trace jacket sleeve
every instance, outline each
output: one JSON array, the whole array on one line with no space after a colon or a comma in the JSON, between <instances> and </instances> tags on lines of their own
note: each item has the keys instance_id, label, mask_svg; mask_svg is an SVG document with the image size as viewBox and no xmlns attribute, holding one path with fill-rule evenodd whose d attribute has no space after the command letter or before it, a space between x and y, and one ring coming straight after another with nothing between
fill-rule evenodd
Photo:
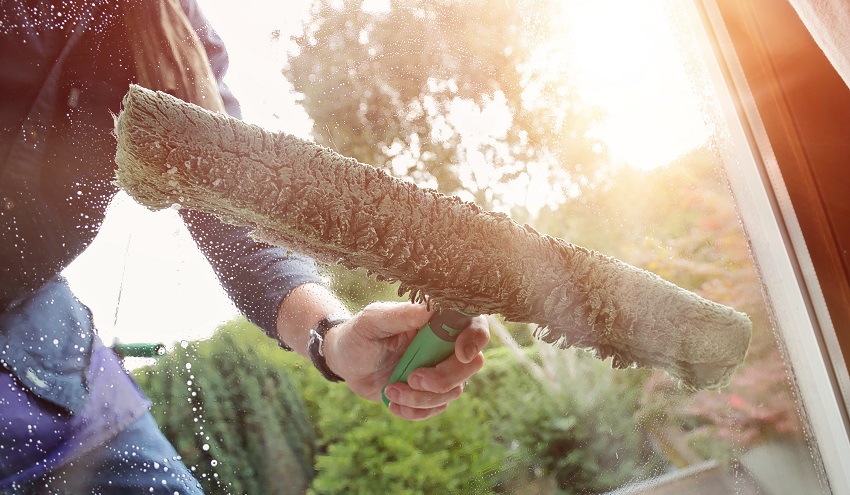
<instances>
[{"instance_id":1,"label":"jacket sleeve","mask_svg":"<svg viewBox=\"0 0 850 495\"><path fill-rule=\"evenodd\" d=\"M195 211L181 210L181 215L195 241L212 266L226 292L243 314L272 338L277 338L276 327L277 310L281 302L292 289L306 282L326 283L319 273L316 263L311 258L253 240L249 235L249 229L238 227L222 222L210 214ZM237 100L222 80L229 63L227 52L222 41L203 14L194 0L182 0L182 6L205 48L218 84L227 112L234 117L241 118L241 110Z\"/></svg>"}]
</instances>

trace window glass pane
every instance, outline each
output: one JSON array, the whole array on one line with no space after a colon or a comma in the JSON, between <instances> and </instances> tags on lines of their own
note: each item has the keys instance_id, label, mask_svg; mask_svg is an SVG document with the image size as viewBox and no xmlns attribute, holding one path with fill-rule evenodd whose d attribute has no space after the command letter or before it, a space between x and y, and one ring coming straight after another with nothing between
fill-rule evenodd
<instances>
[{"instance_id":1,"label":"window glass pane","mask_svg":"<svg viewBox=\"0 0 850 495\"><path fill-rule=\"evenodd\" d=\"M662 0L498 0L494 1L330 0L240 3L238 16L231 1L203 0L201 6L228 48L232 63L225 81L241 104L243 120L297 135L416 183L505 214L543 233L610 255L657 274L704 297L747 313L754 324L747 360L721 391L689 391L659 369L618 369L580 349L557 349L534 338L534 327L493 316L485 367L468 381L463 396L442 415L416 424L390 416L383 404L364 401L342 384L327 383L302 356L284 352L236 311L174 209L152 214L119 193L103 226L83 224L102 234L64 273L81 299L92 308L103 341L164 343L169 352L161 359L124 360L153 404L150 411L207 493L334 493L713 493L768 494L830 493L807 415L724 171L728 134L696 37L682 7ZM333 287L355 311L375 300L400 300L397 286L339 266L323 267ZM74 12L35 16L62 29L87 17ZM101 212L115 191L108 175L95 193ZM96 33L114 34L107 23L92 30Z\"/></svg>"}]
</instances>

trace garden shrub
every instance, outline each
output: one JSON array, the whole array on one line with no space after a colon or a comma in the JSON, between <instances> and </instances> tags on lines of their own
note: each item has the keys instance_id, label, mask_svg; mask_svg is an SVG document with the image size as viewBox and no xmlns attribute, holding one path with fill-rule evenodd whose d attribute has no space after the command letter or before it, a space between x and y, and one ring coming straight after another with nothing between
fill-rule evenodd
<instances>
[{"instance_id":1,"label":"garden shrub","mask_svg":"<svg viewBox=\"0 0 850 495\"><path fill-rule=\"evenodd\" d=\"M434 493L471 494L503 493L526 494L579 494L604 492L653 474L663 462L649 449L637 417L641 386L648 373L640 370L611 370L609 364L573 350L556 351L540 343L523 349L529 358L547 372L548 381L534 378L508 348L490 344L484 369L472 378L463 397L451 404L447 412L422 422L409 422L393 417L383 405L358 398L345 385L326 382L301 355L284 351L245 320L224 325L212 339L179 346L156 365L136 372L138 381L154 402L151 411L208 493L411 494Z\"/></svg>"},{"instance_id":2,"label":"garden shrub","mask_svg":"<svg viewBox=\"0 0 850 495\"><path fill-rule=\"evenodd\" d=\"M552 478L559 494L601 493L649 476L664 462L652 452L636 419L642 383L647 373L640 370L612 370L609 363L600 361L581 351L545 349L539 344L524 350L528 355L547 372L548 383L534 378L518 362L517 358L507 348L498 348L488 352L486 367L472 379L468 392L486 400L487 423L492 433L510 453L505 468L508 481L504 491L512 493L515 486Z\"/></svg>"},{"instance_id":3,"label":"garden shrub","mask_svg":"<svg viewBox=\"0 0 850 495\"><path fill-rule=\"evenodd\" d=\"M283 352L254 326L242 319L222 326L211 339L180 345L153 366L136 371L135 377L152 402L151 411L166 436L198 479L206 493L303 494L313 478L316 435L299 390L295 388L279 357Z\"/></svg>"},{"instance_id":4,"label":"garden shrub","mask_svg":"<svg viewBox=\"0 0 850 495\"><path fill-rule=\"evenodd\" d=\"M284 357L292 364L291 376L303 393L319 434L319 451L316 457L316 476L309 493L313 495L332 494L428 494L435 493L468 494L492 494L498 485L506 453L491 435L481 401L470 395L451 403L447 412L422 422L410 422L393 417L383 404L363 400L343 385L327 382L312 367L300 365L303 360L297 355L290 354Z\"/></svg>"}]
</instances>

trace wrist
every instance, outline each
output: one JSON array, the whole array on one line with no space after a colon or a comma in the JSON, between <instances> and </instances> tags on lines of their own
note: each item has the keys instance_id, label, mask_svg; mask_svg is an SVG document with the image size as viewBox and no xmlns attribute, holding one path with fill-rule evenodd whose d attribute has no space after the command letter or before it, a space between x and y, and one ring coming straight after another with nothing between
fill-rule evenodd
<instances>
[{"instance_id":1,"label":"wrist","mask_svg":"<svg viewBox=\"0 0 850 495\"><path fill-rule=\"evenodd\" d=\"M332 331L349 320L348 315L335 315L331 314L322 318L314 328L310 331L307 348L307 353L313 364L323 377L332 382L337 382L344 381L344 378L337 373L329 362L329 356L335 355L335 339L337 332Z\"/></svg>"},{"instance_id":2,"label":"wrist","mask_svg":"<svg viewBox=\"0 0 850 495\"><path fill-rule=\"evenodd\" d=\"M325 358L328 368L338 376L343 377L343 373L341 372L339 356L339 349L338 344L341 333L345 331L345 326L352 317L347 315L341 315L346 317L344 322L330 328L325 335L324 344Z\"/></svg>"},{"instance_id":3,"label":"wrist","mask_svg":"<svg viewBox=\"0 0 850 495\"><path fill-rule=\"evenodd\" d=\"M282 300L278 309L277 329L277 338L282 344L309 359L307 350L310 331L314 328L323 316L335 314L350 315L350 313L343 303L326 287L315 283L306 283L295 288Z\"/></svg>"}]
</instances>

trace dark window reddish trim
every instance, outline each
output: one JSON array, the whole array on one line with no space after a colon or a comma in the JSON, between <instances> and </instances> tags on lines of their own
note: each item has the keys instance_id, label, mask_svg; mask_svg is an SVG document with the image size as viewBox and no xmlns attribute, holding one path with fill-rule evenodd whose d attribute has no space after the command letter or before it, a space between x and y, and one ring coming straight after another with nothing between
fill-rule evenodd
<instances>
[{"instance_id":1,"label":"dark window reddish trim","mask_svg":"<svg viewBox=\"0 0 850 495\"><path fill-rule=\"evenodd\" d=\"M716 0L717 4L750 88L795 211L825 299L845 363L850 363L850 91L816 44L787 0Z\"/></svg>"}]
</instances>

